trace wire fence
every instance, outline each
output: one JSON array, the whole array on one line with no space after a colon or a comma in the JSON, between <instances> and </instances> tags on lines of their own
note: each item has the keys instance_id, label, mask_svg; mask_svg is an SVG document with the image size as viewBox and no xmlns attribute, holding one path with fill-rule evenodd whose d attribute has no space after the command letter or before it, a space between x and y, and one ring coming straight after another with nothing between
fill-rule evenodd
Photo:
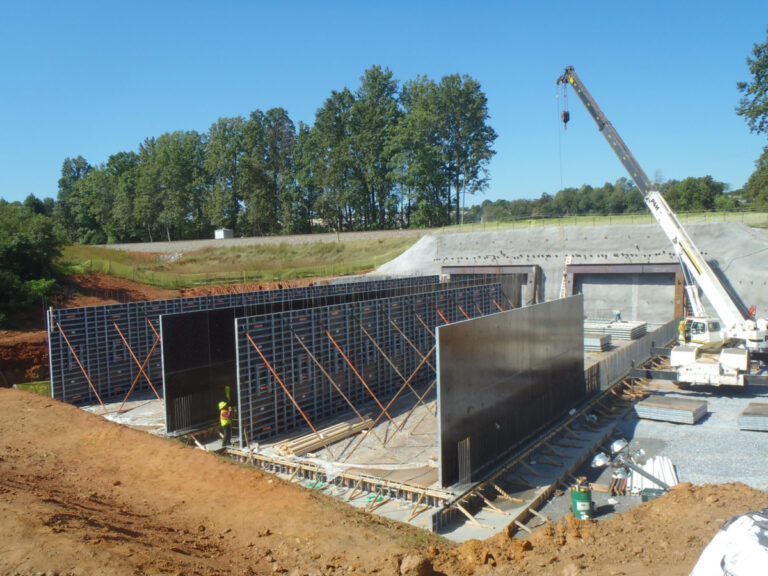
<instances>
[{"instance_id":1,"label":"wire fence","mask_svg":"<svg viewBox=\"0 0 768 576\"><path fill-rule=\"evenodd\" d=\"M478 221L466 222L462 224L443 227L439 230L446 233L488 231L511 229L520 229L550 226L581 226L649 224L655 223L655 219L652 214L647 213L596 215L527 217L503 219L490 219L482 218ZM726 222L741 223L751 227L768 228L768 212L748 211L736 212L702 212L676 213L678 220L683 223L711 223Z\"/></svg>"}]
</instances>

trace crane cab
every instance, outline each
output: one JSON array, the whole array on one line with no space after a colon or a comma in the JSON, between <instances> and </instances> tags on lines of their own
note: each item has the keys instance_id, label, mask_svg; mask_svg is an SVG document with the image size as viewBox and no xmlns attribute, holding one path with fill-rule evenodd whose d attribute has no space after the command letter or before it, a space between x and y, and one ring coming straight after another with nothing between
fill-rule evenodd
<instances>
[{"instance_id":1,"label":"crane cab","mask_svg":"<svg viewBox=\"0 0 768 576\"><path fill-rule=\"evenodd\" d=\"M724 343L724 337L720 321L714 318L698 317L689 317L681 322L679 339L681 344L687 344L695 346L699 346L705 349L714 349L722 347Z\"/></svg>"}]
</instances>

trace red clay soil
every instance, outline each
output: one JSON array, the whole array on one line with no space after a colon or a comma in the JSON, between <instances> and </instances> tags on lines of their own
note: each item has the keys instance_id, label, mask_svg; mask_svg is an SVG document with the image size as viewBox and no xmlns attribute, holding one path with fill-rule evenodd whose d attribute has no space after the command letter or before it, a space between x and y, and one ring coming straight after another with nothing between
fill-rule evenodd
<instances>
[{"instance_id":1,"label":"red clay soil","mask_svg":"<svg viewBox=\"0 0 768 576\"><path fill-rule=\"evenodd\" d=\"M34 574L48 571L63 574L290 574L295 575L396 574L603 575L688 574L704 546L728 517L768 505L768 495L740 484L696 487L687 484L624 515L604 521L576 522L572 517L543 526L524 542L505 534L456 546L404 525L370 516L319 493L285 482L250 468L167 439L126 428L57 401L17 390L0 391L0 574Z\"/></svg>"}]
</instances>

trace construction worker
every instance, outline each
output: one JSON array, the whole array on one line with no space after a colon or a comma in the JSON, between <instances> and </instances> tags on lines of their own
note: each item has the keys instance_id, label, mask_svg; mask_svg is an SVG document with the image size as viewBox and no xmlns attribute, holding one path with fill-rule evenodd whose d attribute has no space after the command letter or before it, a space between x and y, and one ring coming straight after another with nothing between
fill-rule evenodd
<instances>
[{"instance_id":1,"label":"construction worker","mask_svg":"<svg viewBox=\"0 0 768 576\"><path fill-rule=\"evenodd\" d=\"M226 401L221 401L218 405L220 413L220 419L221 431L223 435L222 448L226 447L231 442L231 426L232 410Z\"/></svg>"}]
</instances>

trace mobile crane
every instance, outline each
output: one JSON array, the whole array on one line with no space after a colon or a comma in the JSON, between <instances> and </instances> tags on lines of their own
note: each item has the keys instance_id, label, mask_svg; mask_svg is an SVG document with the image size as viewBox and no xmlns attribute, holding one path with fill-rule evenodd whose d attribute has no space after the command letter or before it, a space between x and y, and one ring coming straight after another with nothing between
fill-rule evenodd
<instances>
[{"instance_id":1,"label":"mobile crane","mask_svg":"<svg viewBox=\"0 0 768 576\"><path fill-rule=\"evenodd\" d=\"M571 86L589 113L644 197L644 201L670 241L680 262L693 315L683 321L681 332L682 345L676 346L670 354L670 365L676 369L677 381L692 384L725 385L745 385L744 376L750 370L750 355L764 358L768 352L768 319L755 319L753 313L743 314L685 230L659 191L653 190L649 179L626 145L583 84L572 66L568 66L557 80L558 85ZM719 318L708 317L699 296L699 287L707 298ZM719 359L705 356L702 351L720 349ZM562 120L566 125L571 116L565 109L562 113Z\"/></svg>"}]
</instances>

